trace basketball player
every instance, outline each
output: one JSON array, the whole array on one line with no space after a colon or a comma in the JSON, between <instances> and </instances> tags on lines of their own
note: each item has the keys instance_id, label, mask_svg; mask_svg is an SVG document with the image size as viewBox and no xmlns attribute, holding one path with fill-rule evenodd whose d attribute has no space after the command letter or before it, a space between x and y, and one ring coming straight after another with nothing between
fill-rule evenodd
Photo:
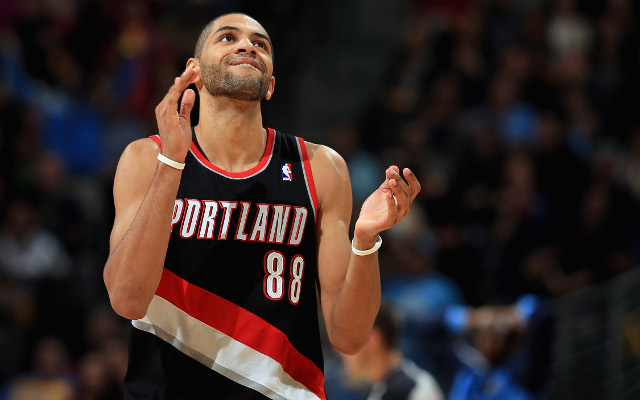
<instances>
[{"instance_id":1,"label":"basketball player","mask_svg":"<svg viewBox=\"0 0 640 400\"><path fill-rule=\"evenodd\" d=\"M348 236L352 201L348 171L344 160L331 149L263 127L260 100L269 100L274 93L273 48L268 34L258 22L243 13L220 16L205 27L197 43L195 53L155 110L160 134L130 143L119 161L114 184L115 218L104 278L114 310L132 321L130 359L125 384L125 399L325 399L316 297L319 301L331 344L342 353L354 354L366 343L380 303L380 283L376 251L382 242L378 234L403 219L421 187L409 169L388 168L380 186L362 206L351 243ZM195 83L200 95L199 125L191 128L190 113L196 96L189 84Z\"/></svg>"}]
</instances>

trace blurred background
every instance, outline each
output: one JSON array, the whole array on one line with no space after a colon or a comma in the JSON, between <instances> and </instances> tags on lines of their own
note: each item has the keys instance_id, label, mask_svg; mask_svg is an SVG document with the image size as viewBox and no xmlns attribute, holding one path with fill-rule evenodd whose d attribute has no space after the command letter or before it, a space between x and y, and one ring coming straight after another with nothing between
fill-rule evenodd
<instances>
[{"instance_id":1,"label":"blurred background","mask_svg":"<svg viewBox=\"0 0 640 400\"><path fill-rule=\"evenodd\" d=\"M128 323L112 312L101 277L113 218L112 183L119 155L130 141L156 133L154 108L190 57L202 26L221 13L244 10L262 23L274 41L276 89L273 99L264 104L264 125L335 148L346 160L351 174L355 208L379 185L385 166L392 164L411 167L423 184L408 218L385 234L380 256L384 297L402 318L401 352L432 374L449 398L517 398L504 388L516 388L527 399L640 399L640 113L637 99L640 88L639 2L631 0L333 0L317 1L273 0L0 0L0 399L118 399L126 366ZM346 375L340 356L325 347L327 392L331 399L364 399L370 383ZM460 395L461 381L485 396Z\"/></svg>"}]
</instances>

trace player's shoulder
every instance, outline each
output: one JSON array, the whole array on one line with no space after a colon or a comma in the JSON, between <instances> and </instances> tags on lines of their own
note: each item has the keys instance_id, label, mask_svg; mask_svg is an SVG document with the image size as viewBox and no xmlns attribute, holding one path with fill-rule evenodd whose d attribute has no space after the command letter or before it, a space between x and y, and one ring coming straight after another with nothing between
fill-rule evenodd
<instances>
[{"instance_id":1,"label":"player's shoulder","mask_svg":"<svg viewBox=\"0 0 640 400\"><path fill-rule=\"evenodd\" d=\"M141 138L129 143L124 150L119 160L116 172L116 180L129 179L142 179L149 176L153 176L157 162L155 160L160 150L160 146L153 140L149 138Z\"/></svg>"},{"instance_id":2,"label":"player's shoulder","mask_svg":"<svg viewBox=\"0 0 640 400\"><path fill-rule=\"evenodd\" d=\"M311 167L319 202L321 208L331 207L332 204L343 204L339 199L348 199L351 193L350 178L346 162L340 154L330 147L309 142L305 142L308 150Z\"/></svg>"},{"instance_id":3,"label":"player's shoulder","mask_svg":"<svg viewBox=\"0 0 640 400\"><path fill-rule=\"evenodd\" d=\"M158 142L148 137L144 138L138 139L129 143L124 150L121 158L135 158L140 157L151 156L155 157L160 150L159 140Z\"/></svg>"},{"instance_id":4,"label":"player's shoulder","mask_svg":"<svg viewBox=\"0 0 640 400\"><path fill-rule=\"evenodd\" d=\"M328 146L305 141L305 145L307 149L314 174L316 176L316 169L320 174L321 172L328 173L338 173L342 175L346 174L348 175L347 165L343 157L335 150Z\"/></svg>"},{"instance_id":5,"label":"player's shoulder","mask_svg":"<svg viewBox=\"0 0 640 400\"><path fill-rule=\"evenodd\" d=\"M409 399L416 386L416 382L412 378L401 372L397 372L389 377L386 382L386 391L384 397L386 399Z\"/></svg>"}]
</instances>

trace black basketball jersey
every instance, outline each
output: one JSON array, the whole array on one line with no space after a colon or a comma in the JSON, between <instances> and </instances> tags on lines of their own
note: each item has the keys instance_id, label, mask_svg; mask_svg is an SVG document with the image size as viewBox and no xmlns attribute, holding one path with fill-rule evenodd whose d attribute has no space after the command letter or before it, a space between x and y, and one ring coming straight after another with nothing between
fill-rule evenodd
<instances>
[{"instance_id":1,"label":"black basketball jersey","mask_svg":"<svg viewBox=\"0 0 640 400\"><path fill-rule=\"evenodd\" d=\"M268 129L267 144L261 160L253 169L240 173L225 172L207 160L193 135L193 142L187 156L173 211L171 233L161 282L144 318L133 321L129 363L125 384L125 398L134 399L325 399L322 353L320 343L316 298L317 275L315 229L317 198L304 140ZM160 145L158 135L150 137Z\"/></svg>"}]
</instances>

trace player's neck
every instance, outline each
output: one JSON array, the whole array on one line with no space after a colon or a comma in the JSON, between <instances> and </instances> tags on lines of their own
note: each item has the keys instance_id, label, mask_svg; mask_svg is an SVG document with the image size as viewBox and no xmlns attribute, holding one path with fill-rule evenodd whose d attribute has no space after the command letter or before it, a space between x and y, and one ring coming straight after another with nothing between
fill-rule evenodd
<instances>
[{"instance_id":1,"label":"player's neck","mask_svg":"<svg viewBox=\"0 0 640 400\"><path fill-rule=\"evenodd\" d=\"M378 354L376 360L370 364L371 366L369 373L369 377L373 383L385 380L391 373L397 369L402 361L402 356L395 350L388 350L390 351Z\"/></svg>"},{"instance_id":2,"label":"player's neck","mask_svg":"<svg viewBox=\"0 0 640 400\"><path fill-rule=\"evenodd\" d=\"M196 128L196 135L200 146L208 159L215 165L229 172L243 172L257 165L264 152L266 140L266 133L262 125L260 102L247 102L217 97L208 99L207 104L201 103L199 124Z\"/></svg>"}]
</instances>

